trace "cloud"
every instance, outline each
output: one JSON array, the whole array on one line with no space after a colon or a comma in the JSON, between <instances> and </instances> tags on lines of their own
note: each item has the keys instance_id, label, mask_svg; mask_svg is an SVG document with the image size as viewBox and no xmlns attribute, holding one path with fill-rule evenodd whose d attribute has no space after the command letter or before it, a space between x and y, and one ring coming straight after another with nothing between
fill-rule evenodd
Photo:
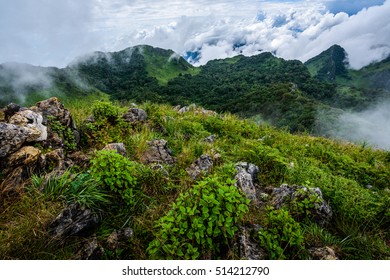
<instances>
[{"instance_id":1,"label":"cloud","mask_svg":"<svg viewBox=\"0 0 390 280\"><path fill-rule=\"evenodd\" d=\"M259 53L259 50L271 51L284 58L305 60L319 53L333 44L340 44L349 52L352 65L357 68L384 57L389 54L389 13L390 0L378 7L370 7L383 1L376 0L371 1L295 0L258 1L248 0L165 0L85 0L81 1L73 0L56 1L44 0L16 0L10 1L0 0L0 37L2 48L0 55L0 63L7 61L27 62L37 65L47 65L64 66L77 56L94 51L115 51L139 44L148 44L173 50L181 54L189 52L199 52L201 65L211 59L227 57L239 54L251 55ZM367 8L357 13L361 8Z\"/></svg>"},{"instance_id":2,"label":"cloud","mask_svg":"<svg viewBox=\"0 0 390 280\"><path fill-rule=\"evenodd\" d=\"M370 145L379 148L390 150L390 128L389 124L390 116L390 100L385 101L364 111L357 113L345 113L340 116L335 127L338 127L337 131L333 131L333 136L351 140L358 143L362 143L364 141Z\"/></svg>"}]
</instances>

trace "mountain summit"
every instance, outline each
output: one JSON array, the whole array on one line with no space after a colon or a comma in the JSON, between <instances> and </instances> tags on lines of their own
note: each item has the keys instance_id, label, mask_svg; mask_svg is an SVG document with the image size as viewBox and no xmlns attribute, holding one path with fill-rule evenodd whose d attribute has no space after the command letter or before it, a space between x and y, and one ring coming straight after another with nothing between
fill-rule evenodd
<instances>
[{"instance_id":1,"label":"mountain summit","mask_svg":"<svg viewBox=\"0 0 390 280\"><path fill-rule=\"evenodd\" d=\"M348 55L344 48L338 45L333 45L328 49L324 51L318 55L308 60L305 64L308 68L311 74L315 77L320 80L333 82L338 78L349 78L348 71L349 64L348 61Z\"/></svg>"}]
</instances>

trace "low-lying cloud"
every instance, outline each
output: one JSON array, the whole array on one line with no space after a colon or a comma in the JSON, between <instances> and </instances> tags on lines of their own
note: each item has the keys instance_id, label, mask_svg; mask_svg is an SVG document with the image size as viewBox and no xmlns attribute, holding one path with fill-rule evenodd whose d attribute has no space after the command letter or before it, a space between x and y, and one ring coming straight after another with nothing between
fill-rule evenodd
<instances>
[{"instance_id":1,"label":"low-lying cloud","mask_svg":"<svg viewBox=\"0 0 390 280\"><path fill-rule=\"evenodd\" d=\"M337 129L333 131L333 136L338 138L347 139L357 143L366 143L374 147L390 150L390 100L377 105L358 113L344 113L339 118L336 125Z\"/></svg>"}]
</instances>

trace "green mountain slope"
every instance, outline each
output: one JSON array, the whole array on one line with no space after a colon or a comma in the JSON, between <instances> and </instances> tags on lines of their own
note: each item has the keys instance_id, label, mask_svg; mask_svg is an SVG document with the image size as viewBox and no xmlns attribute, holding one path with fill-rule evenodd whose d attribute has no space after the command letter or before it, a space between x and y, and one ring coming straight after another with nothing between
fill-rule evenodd
<instances>
[{"instance_id":1,"label":"green mountain slope","mask_svg":"<svg viewBox=\"0 0 390 280\"><path fill-rule=\"evenodd\" d=\"M304 64L296 60L290 61L275 57L269 52L250 57L239 56L221 60L214 60L201 67L194 67L171 51L144 45L110 53L96 52L77 59L67 67L63 69L28 66L19 66L30 70L17 70L21 73L44 73L19 87L17 76L3 64L0 69L1 105L5 105L11 101L28 104L46 97L57 96L63 99L79 100L86 96L100 98L107 94L114 100L142 102L147 101L185 105L195 103L219 112L231 112L244 117L253 117L270 123L278 127L283 127L293 132L302 131L325 135L335 119L345 110L361 110L383 98L390 95L388 90L389 60L374 64L357 71L349 70L346 63L347 53L339 46L334 46ZM317 122L318 111L327 119ZM47 78L47 82L42 84L41 77Z\"/></svg>"}]
</instances>

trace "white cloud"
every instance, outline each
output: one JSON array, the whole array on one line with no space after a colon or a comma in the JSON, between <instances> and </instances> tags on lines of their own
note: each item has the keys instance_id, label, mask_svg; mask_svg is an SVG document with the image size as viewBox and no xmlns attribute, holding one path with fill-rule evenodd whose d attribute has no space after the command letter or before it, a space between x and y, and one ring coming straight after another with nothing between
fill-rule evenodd
<instances>
[{"instance_id":1,"label":"white cloud","mask_svg":"<svg viewBox=\"0 0 390 280\"><path fill-rule=\"evenodd\" d=\"M389 53L390 32L389 28L390 0L381 6L368 8L352 16L345 13L334 14L327 11L327 7L335 11L348 6L348 11L380 3L380 0L370 1L351 1L347 6L347 1L320 0L310 1L303 0L293 1L214 0L216 1L196 0L82 0L51 1L47 0L16 0L10 1L0 0L0 39L3 48L0 54L0 62L11 61L25 62L41 65L51 65L64 66L77 56L81 54L98 50L113 51L139 44L147 44L172 49L179 53L201 50L201 63L206 63L209 59L227 57L242 53L246 55L258 54L259 50L272 51L281 57L305 60L336 43L345 47L350 54L351 63L355 67L360 67L374 60L378 60Z\"/></svg>"}]
</instances>

